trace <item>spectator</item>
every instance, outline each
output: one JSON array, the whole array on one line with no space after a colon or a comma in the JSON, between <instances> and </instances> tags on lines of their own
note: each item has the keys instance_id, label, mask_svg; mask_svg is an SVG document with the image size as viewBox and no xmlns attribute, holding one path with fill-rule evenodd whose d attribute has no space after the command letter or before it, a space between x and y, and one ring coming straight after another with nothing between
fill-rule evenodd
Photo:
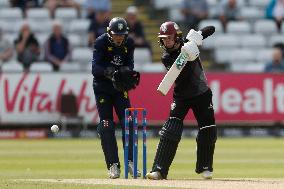
<instances>
[{"instance_id":1,"label":"spectator","mask_svg":"<svg viewBox=\"0 0 284 189\"><path fill-rule=\"evenodd\" d=\"M40 0L10 0L11 7L18 7L22 10L24 18L25 16L26 18L26 10L29 8L39 7L40 6L39 1Z\"/></svg>"},{"instance_id":2,"label":"spectator","mask_svg":"<svg viewBox=\"0 0 284 189\"><path fill-rule=\"evenodd\" d=\"M59 71L59 69L62 64L67 62L70 58L71 52L70 48L70 44L68 40L64 35L62 32L62 28L61 23L56 21L53 25L53 32L47 40L44 47L45 49L45 56L46 60L52 64L54 72L55 71Z\"/></svg>"},{"instance_id":3,"label":"spectator","mask_svg":"<svg viewBox=\"0 0 284 189\"><path fill-rule=\"evenodd\" d=\"M142 23L138 20L137 16L138 10L136 7L137 6L129 6L126 11L126 14L125 19L127 22L129 29L129 31L128 36L134 40L134 44L136 48L137 47L148 48L151 52L151 47L149 43L147 42L145 37L144 30Z\"/></svg>"},{"instance_id":4,"label":"spectator","mask_svg":"<svg viewBox=\"0 0 284 189\"><path fill-rule=\"evenodd\" d=\"M10 42L4 39L3 40L2 33L2 29L0 26L0 68L2 64L3 63L7 61L12 57L13 51L12 44L10 44Z\"/></svg>"},{"instance_id":5,"label":"spectator","mask_svg":"<svg viewBox=\"0 0 284 189\"><path fill-rule=\"evenodd\" d=\"M280 42L278 42L274 44L274 48L278 48L281 49L283 57L284 57L284 43Z\"/></svg>"},{"instance_id":6,"label":"spectator","mask_svg":"<svg viewBox=\"0 0 284 189\"><path fill-rule=\"evenodd\" d=\"M275 6L276 2L276 0L270 0L270 1L267 6L266 8L266 12L265 15L266 13L266 18L271 19L273 18L273 10Z\"/></svg>"},{"instance_id":7,"label":"spectator","mask_svg":"<svg viewBox=\"0 0 284 189\"><path fill-rule=\"evenodd\" d=\"M76 9L77 11L78 17L80 17L81 12L81 8L80 4L73 0L45 0L44 3L45 7L47 7L49 9L51 17L54 18L55 16L55 12L57 8L62 7L71 7Z\"/></svg>"},{"instance_id":8,"label":"spectator","mask_svg":"<svg viewBox=\"0 0 284 189\"><path fill-rule=\"evenodd\" d=\"M273 56L271 61L267 63L266 67L265 68L265 72L284 72L284 63L282 51L280 48L274 48L273 52Z\"/></svg>"},{"instance_id":9,"label":"spectator","mask_svg":"<svg viewBox=\"0 0 284 189\"><path fill-rule=\"evenodd\" d=\"M183 0L182 4L181 5L181 13L183 14L184 18L182 25L185 25L185 28L188 32L190 29L194 29L197 30L198 25L200 21L207 18L208 16L208 4L206 0Z\"/></svg>"},{"instance_id":10,"label":"spectator","mask_svg":"<svg viewBox=\"0 0 284 189\"><path fill-rule=\"evenodd\" d=\"M226 31L226 26L229 21L233 21L240 20L242 19L240 15L240 9L238 5L236 0L225 0L221 1L219 9L219 18L223 26L224 31Z\"/></svg>"},{"instance_id":11,"label":"spectator","mask_svg":"<svg viewBox=\"0 0 284 189\"><path fill-rule=\"evenodd\" d=\"M271 0L266 9L266 17L274 19L278 28L279 32L281 31L281 24L284 19L284 0Z\"/></svg>"},{"instance_id":12,"label":"spectator","mask_svg":"<svg viewBox=\"0 0 284 189\"><path fill-rule=\"evenodd\" d=\"M98 37L107 31L107 28L109 24L109 21L108 12L104 11L97 11L95 17L91 22L90 26L88 30L89 35L88 33L89 38L88 41L88 45L89 47L93 47L93 43L94 43L97 37Z\"/></svg>"},{"instance_id":13,"label":"spectator","mask_svg":"<svg viewBox=\"0 0 284 189\"><path fill-rule=\"evenodd\" d=\"M102 12L106 12L108 13L108 17L110 16L111 8L112 4L111 6L111 1L109 0L86 0L86 1L84 5L84 6L87 10L87 18L88 18L92 20L95 18L95 12L98 11Z\"/></svg>"},{"instance_id":14,"label":"spectator","mask_svg":"<svg viewBox=\"0 0 284 189\"><path fill-rule=\"evenodd\" d=\"M24 68L26 71L29 70L31 64L36 61L38 60L40 53L40 49L39 44L33 33L31 31L29 26L27 22L24 22L24 23L21 28L20 31L18 38L15 40L15 44L17 55L17 60L22 63Z\"/></svg>"}]
</instances>

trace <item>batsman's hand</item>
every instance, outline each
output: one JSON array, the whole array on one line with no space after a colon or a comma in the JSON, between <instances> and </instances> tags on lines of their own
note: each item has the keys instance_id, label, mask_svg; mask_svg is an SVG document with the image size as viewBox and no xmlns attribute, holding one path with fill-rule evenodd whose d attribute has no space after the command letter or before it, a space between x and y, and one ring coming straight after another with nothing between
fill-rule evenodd
<instances>
[{"instance_id":1,"label":"batsman's hand","mask_svg":"<svg viewBox=\"0 0 284 189\"><path fill-rule=\"evenodd\" d=\"M121 69L117 71L114 74L112 79L114 88L115 88L119 91L128 91L132 89L134 89L139 85L140 79L140 73L136 71L132 70L125 69Z\"/></svg>"},{"instance_id":2,"label":"batsman's hand","mask_svg":"<svg viewBox=\"0 0 284 189\"><path fill-rule=\"evenodd\" d=\"M185 52L186 54L187 52L188 57L188 61L193 61L199 57L200 52L195 42L191 41L190 41L186 43L182 46L181 51Z\"/></svg>"},{"instance_id":3,"label":"batsman's hand","mask_svg":"<svg viewBox=\"0 0 284 189\"><path fill-rule=\"evenodd\" d=\"M201 34L201 31L198 32L193 29L191 29L187 35L186 38L187 39L190 41L193 41L197 46L201 46L202 45L203 37Z\"/></svg>"}]
</instances>

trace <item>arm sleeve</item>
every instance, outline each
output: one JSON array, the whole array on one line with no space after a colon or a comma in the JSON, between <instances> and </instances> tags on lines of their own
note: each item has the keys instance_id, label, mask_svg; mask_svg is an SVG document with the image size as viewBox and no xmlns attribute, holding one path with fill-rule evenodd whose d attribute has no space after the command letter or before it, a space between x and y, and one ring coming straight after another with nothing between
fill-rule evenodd
<instances>
[{"instance_id":1,"label":"arm sleeve","mask_svg":"<svg viewBox=\"0 0 284 189\"><path fill-rule=\"evenodd\" d=\"M92 69L92 73L94 77L100 77L104 76L104 71L106 68L103 61L104 53L104 49L105 49L102 43L99 42L101 41L96 41L96 44L95 42L93 52Z\"/></svg>"},{"instance_id":2,"label":"arm sleeve","mask_svg":"<svg viewBox=\"0 0 284 189\"><path fill-rule=\"evenodd\" d=\"M163 54L163 56L161 58L162 63L163 63L167 70L169 70L174 62L176 60L174 60L167 54Z\"/></svg>"},{"instance_id":3,"label":"arm sleeve","mask_svg":"<svg viewBox=\"0 0 284 189\"><path fill-rule=\"evenodd\" d=\"M131 38L128 42L127 49L126 65L127 66L131 69L129 70L133 70L134 68L134 48L135 50L134 43L134 42Z\"/></svg>"}]
</instances>

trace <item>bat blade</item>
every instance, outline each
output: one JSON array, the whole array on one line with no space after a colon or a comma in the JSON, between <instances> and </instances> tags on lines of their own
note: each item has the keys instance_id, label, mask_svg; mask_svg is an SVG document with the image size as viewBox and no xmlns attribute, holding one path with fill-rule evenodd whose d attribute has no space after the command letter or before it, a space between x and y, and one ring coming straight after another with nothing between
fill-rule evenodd
<instances>
[{"instance_id":1,"label":"bat blade","mask_svg":"<svg viewBox=\"0 0 284 189\"><path fill-rule=\"evenodd\" d=\"M159 85L157 89L157 91L161 93L161 94L165 96L168 92L174 83L176 79L179 75L187 61L188 56L187 53L185 53L181 51L180 55L178 56L176 60L171 67Z\"/></svg>"}]
</instances>

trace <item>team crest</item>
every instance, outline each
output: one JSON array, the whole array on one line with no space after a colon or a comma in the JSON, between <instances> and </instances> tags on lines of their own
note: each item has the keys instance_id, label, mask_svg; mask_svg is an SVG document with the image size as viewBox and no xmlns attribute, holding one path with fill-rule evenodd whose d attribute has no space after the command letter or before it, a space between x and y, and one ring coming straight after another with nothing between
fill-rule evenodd
<instances>
[{"instance_id":1,"label":"team crest","mask_svg":"<svg viewBox=\"0 0 284 189\"><path fill-rule=\"evenodd\" d=\"M118 23L118 29L121 30L123 29L123 24L122 23Z\"/></svg>"},{"instance_id":2,"label":"team crest","mask_svg":"<svg viewBox=\"0 0 284 189\"><path fill-rule=\"evenodd\" d=\"M163 26L162 24L161 29L164 33L167 31L167 27L164 25Z\"/></svg>"},{"instance_id":3,"label":"team crest","mask_svg":"<svg viewBox=\"0 0 284 189\"><path fill-rule=\"evenodd\" d=\"M118 65L118 66L123 64L122 59L119 55L114 55L112 60L111 61L112 64L117 65Z\"/></svg>"}]
</instances>

